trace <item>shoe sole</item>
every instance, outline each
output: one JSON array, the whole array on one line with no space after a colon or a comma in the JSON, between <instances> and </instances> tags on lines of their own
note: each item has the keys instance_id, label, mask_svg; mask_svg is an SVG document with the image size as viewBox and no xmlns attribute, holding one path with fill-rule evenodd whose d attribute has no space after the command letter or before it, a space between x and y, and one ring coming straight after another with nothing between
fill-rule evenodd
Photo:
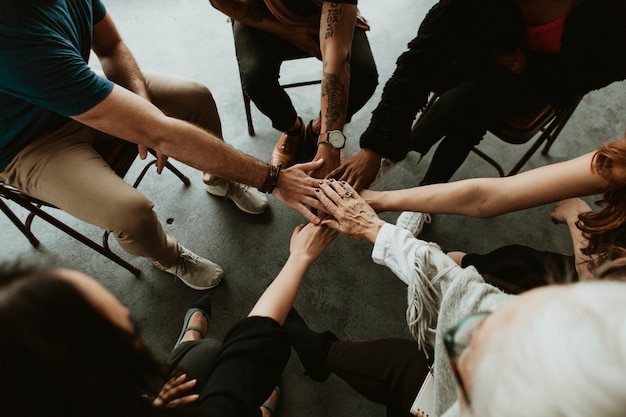
<instances>
[{"instance_id":1,"label":"shoe sole","mask_svg":"<svg viewBox=\"0 0 626 417\"><path fill-rule=\"evenodd\" d=\"M224 279L223 275L222 277L218 278L217 282L208 286L197 286L186 282L180 278L178 276L177 278L182 281L185 285L195 290L206 290L211 289L219 285Z\"/></svg>"}]
</instances>

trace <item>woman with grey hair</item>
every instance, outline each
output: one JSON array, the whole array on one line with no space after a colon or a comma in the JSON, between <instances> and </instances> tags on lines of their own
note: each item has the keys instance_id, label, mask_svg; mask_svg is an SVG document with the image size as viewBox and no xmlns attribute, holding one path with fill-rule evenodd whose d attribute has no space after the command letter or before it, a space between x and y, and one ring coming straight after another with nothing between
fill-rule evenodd
<instances>
[{"instance_id":1,"label":"woman with grey hair","mask_svg":"<svg viewBox=\"0 0 626 417\"><path fill-rule=\"evenodd\" d=\"M320 183L318 198L333 217L322 221L326 226L354 239L374 242L372 257L375 262L389 267L408 287L407 323L418 344L407 340L401 343L396 339L364 342L336 341L330 333L314 333L293 312L285 324L291 341L308 373L319 381L334 372L367 398L386 405L390 416L416 415L416 398L428 371L426 362L432 362L433 408L427 412L431 416L532 417L543 416L623 416L626 409L626 303L626 283L606 280L563 285L543 286L516 296L506 294L485 282L474 267L461 268L435 244L416 239L409 231L384 222L364 200L346 183L328 180ZM432 351L434 358L426 358Z\"/></svg>"}]
</instances>

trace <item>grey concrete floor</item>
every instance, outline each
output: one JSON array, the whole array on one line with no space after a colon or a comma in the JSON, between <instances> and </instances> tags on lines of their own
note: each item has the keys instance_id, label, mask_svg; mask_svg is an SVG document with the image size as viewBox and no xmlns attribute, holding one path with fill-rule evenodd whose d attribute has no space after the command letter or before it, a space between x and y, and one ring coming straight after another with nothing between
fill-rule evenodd
<instances>
[{"instance_id":1,"label":"grey concrete floor","mask_svg":"<svg viewBox=\"0 0 626 417\"><path fill-rule=\"evenodd\" d=\"M192 185L185 189L171 173L150 174L139 187L152 201L168 232L176 236L186 247L220 264L227 274L225 283L210 291L215 308L210 332L219 339L237 319L245 316L258 296L279 271L288 256L289 238L294 227L305 219L271 197L271 210L260 216L244 215L230 202L206 194L197 171L177 163L192 179ZM252 106L257 135L248 136L231 33L227 18L203 0L109 0L105 3L142 68L187 76L203 82L212 90L221 114L226 142L262 160L267 160L278 136L267 119ZM406 288L390 271L371 262L371 244L338 238L310 270L295 305L315 329L332 329L340 338L358 340L387 337L410 337L404 319ZM35 250L6 218L0 215L0 262L20 259L30 263L78 269L96 277L130 308L148 344L160 358L165 358L177 337L186 308L202 295L154 268L148 261L122 253L123 257L143 269L140 279L42 221L36 220L32 228L43 244ZM513 242L571 254L572 250L566 227L553 225L548 217L553 204L486 220L436 214L422 237L437 242L446 250L485 251ZM361 12L372 24L369 36L381 79L375 95L346 128L348 156L358 150L358 138L365 127L399 55L414 36L421 20L434 1L390 0L384 2L360 1ZM569 159L592 150L626 130L626 83L616 83L586 96L546 158L538 154L523 169ZM334 375L324 384L307 380L294 353L284 375L284 415L303 416L384 415L384 408L359 396ZM418 155L412 152L377 188L398 189L417 185L428 164L418 163ZM301 116L307 121L315 116L319 107L319 86L296 88L289 92ZM523 153L525 146L505 145L490 135L479 146L509 166ZM284 65L283 81L296 77L319 77L321 66L314 59ZM471 154L454 179L497 175L492 168ZM101 231L58 212L68 223L97 240ZM398 213L385 213L380 216L394 223Z\"/></svg>"}]
</instances>

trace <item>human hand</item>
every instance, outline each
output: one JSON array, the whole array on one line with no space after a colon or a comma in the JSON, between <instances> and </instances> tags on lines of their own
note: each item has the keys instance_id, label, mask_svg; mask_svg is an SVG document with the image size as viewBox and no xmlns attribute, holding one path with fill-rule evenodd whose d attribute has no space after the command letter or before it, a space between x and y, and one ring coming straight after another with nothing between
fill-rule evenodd
<instances>
[{"instance_id":1,"label":"human hand","mask_svg":"<svg viewBox=\"0 0 626 417\"><path fill-rule=\"evenodd\" d=\"M301 50L305 52L309 55L317 58L321 60L322 57L319 42L319 27L315 26L290 26L285 28L288 30L286 39Z\"/></svg>"},{"instance_id":2,"label":"human hand","mask_svg":"<svg viewBox=\"0 0 626 417\"><path fill-rule=\"evenodd\" d=\"M374 180L380 168L381 156L374 152L368 149L361 149L349 158L337 168L329 173L327 177L330 177L350 183L355 190L359 192L364 188L369 187Z\"/></svg>"},{"instance_id":3,"label":"human hand","mask_svg":"<svg viewBox=\"0 0 626 417\"><path fill-rule=\"evenodd\" d=\"M153 402L153 405L157 407L166 407L170 408L193 403L199 398L199 394L193 394L185 395L196 385L197 379L186 381L187 375L183 374L179 376L171 378L163 387Z\"/></svg>"},{"instance_id":4,"label":"human hand","mask_svg":"<svg viewBox=\"0 0 626 417\"><path fill-rule=\"evenodd\" d=\"M374 243L380 229L385 223L347 182L331 179L320 181L319 187L316 191L317 197L328 213L335 218L326 218L322 220L322 225L325 225L345 236L358 240L368 240Z\"/></svg>"},{"instance_id":5,"label":"human hand","mask_svg":"<svg viewBox=\"0 0 626 417\"><path fill-rule=\"evenodd\" d=\"M299 259L306 264L310 264L314 262L337 236L337 232L324 225L317 225L311 223L297 226L292 234L290 245L290 252L291 256Z\"/></svg>"},{"instance_id":6,"label":"human hand","mask_svg":"<svg viewBox=\"0 0 626 417\"><path fill-rule=\"evenodd\" d=\"M592 211L588 204L580 198L571 198L560 201L550 215L551 219L555 224L564 223L573 223L577 221L579 214Z\"/></svg>"},{"instance_id":7,"label":"human hand","mask_svg":"<svg viewBox=\"0 0 626 417\"><path fill-rule=\"evenodd\" d=\"M357 10L357 17L356 15L357 26L365 30L365 31L369 31L370 29L369 21L363 17L359 10Z\"/></svg>"},{"instance_id":8,"label":"human hand","mask_svg":"<svg viewBox=\"0 0 626 417\"><path fill-rule=\"evenodd\" d=\"M520 47L515 52L511 54L505 55L494 54L494 60L496 64L506 69L512 73L516 75L520 75L524 73L526 66L526 56L524 52Z\"/></svg>"},{"instance_id":9,"label":"human hand","mask_svg":"<svg viewBox=\"0 0 626 417\"><path fill-rule=\"evenodd\" d=\"M319 160L307 163L298 164L286 169L280 171L278 181L272 193L281 202L291 208L299 212L310 221L315 224L319 224L321 219L312 212L309 207L319 210L324 208L316 197L315 189L319 186L319 181L309 176L307 173L318 168L323 164L323 160Z\"/></svg>"},{"instance_id":10,"label":"human hand","mask_svg":"<svg viewBox=\"0 0 626 417\"><path fill-rule=\"evenodd\" d=\"M319 146L316 154L313 160L316 161L321 159L325 162L318 168L308 173L314 178L326 178L328 174L340 165L341 155L341 150L337 150L329 145L322 145L324 146Z\"/></svg>"},{"instance_id":11,"label":"human hand","mask_svg":"<svg viewBox=\"0 0 626 417\"><path fill-rule=\"evenodd\" d=\"M166 155L156 152L156 156L157 160L156 165L157 174L161 174L167 162L168 158ZM147 146L143 145L138 145L138 153L141 160L145 160L148 154L149 150Z\"/></svg>"}]
</instances>

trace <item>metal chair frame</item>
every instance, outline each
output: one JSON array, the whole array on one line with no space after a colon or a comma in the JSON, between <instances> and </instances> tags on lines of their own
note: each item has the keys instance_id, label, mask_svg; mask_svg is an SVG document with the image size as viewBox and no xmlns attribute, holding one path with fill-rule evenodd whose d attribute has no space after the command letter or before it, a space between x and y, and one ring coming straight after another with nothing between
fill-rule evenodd
<instances>
[{"instance_id":1,"label":"metal chair frame","mask_svg":"<svg viewBox=\"0 0 626 417\"><path fill-rule=\"evenodd\" d=\"M499 124L489 128L489 132L504 142L511 144L527 144L539 133L539 135L528 149L509 171L505 172L501 164L476 146L471 151L496 169L500 177L516 175L542 145L541 155L546 155L569 119L576 109L582 98L581 97L569 106L558 108L547 105L538 112L529 126L517 127L500 117ZM439 96L434 93L413 126L417 124L428 112Z\"/></svg>"},{"instance_id":2,"label":"metal chair frame","mask_svg":"<svg viewBox=\"0 0 626 417\"><path fill-rule=\"evenodd\" d=\"M31 229L34 218L39 217L89 247L126 269L136 276L141 275L141 270L137 267L128 262L112 251L108 243L109 231L103 231L102 244L99 244L44 210L43 207L59 209L53 205L22 193L16 188L0 182L0 209L22 233L29 241L33 247L38 248L40 243ZM110 164L114 171L123 179L137 157L137 145L126 142L119 151L116 159ZM29 212L25 221L21 220L2 199L15 202ZM190 179L169 162L165 166L180 179L185 186L190 186ZM137 188L146 174L149 168L157 162L156 157L145 165L132 186ZM150 150L151 154L155 155L154 151Z\"/></svg>"}]
</instances>

